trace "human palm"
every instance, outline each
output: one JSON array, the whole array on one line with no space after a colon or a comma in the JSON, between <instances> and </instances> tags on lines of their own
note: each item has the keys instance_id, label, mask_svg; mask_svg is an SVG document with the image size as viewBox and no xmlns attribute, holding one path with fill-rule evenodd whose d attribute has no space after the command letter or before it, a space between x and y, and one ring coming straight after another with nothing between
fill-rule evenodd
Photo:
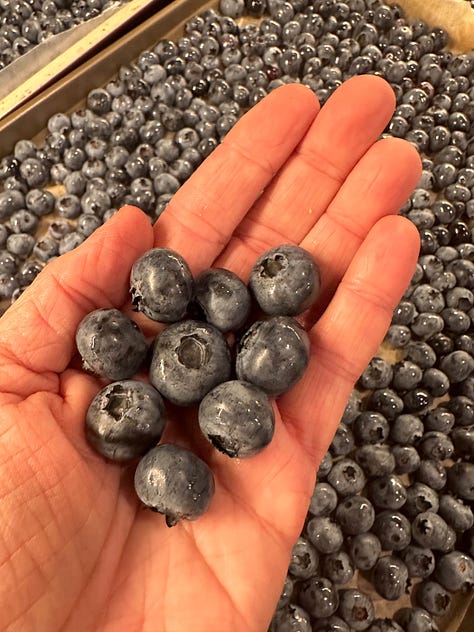
<instances>
[{"instance_id":1,"label":"human palm","mask_svg":"<svg viewBox=\"0 0 474 632\"><path fill-rule=\"evenodd\" d=\"M415 150L401 139L378 139L395 106L389 85L375 77L357 77L340 87L320 112L315 95L300 85L281 87L251 110L178 192L155 226L133 206L120 211L76 250L51 263L0 320L0 505L0 609L4 630L25 632L126 631L180 632L265 631L274 610L288 566L291 551L303 525L320 460L332 438L354 383L379 345L397 303L413 272L419 246L417 231L406 219L395 216L418 180L421 164ZM246 460L232 460L216 451L200 437L190 411L170 420L163 438L194 449L212 467L217 489L207 514L169 529L160 515L141 508L133 492L133 467L109 463L90 449L83 435L85 412L101 381L79 370L73 336L81 318L94 308L118 306L128 310L128 276L133 261L150 247L167 245L185 255L194 273L212 265L230 268L245 278L254 259L266 248L291 241L311 250L321 269L322 293L316 309L303 319L312 343L311 361L303 379L287 394L279 398L274 441L260 454Z\"/></svg>"}]
</instances>

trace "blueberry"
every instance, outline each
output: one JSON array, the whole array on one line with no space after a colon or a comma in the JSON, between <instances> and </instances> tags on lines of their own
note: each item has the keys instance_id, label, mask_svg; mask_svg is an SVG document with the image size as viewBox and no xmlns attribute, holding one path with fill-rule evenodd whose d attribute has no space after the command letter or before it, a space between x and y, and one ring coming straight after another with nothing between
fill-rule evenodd
<instances>
[{"instance_id":1,"label":"blueberry","mask_svg":"<svg viewBox=\"0 0 474 632\"><path fill-rule=\"evenodd\" d=\"M328 482L317 482L312 495L309 508L309 513L314 516L329 516L337 506L337 494L333 487Z\"/></svg>"},{"instance_id":2,"label":"blueberry","mask_svg":"<svg viewBox=\"0 0 474 632\"><path fill-rule=\"evenodd\" d=\"M357 631L366 630L370 625L375 617L374 605L369 595L357 589L352 588L350 589L344 589L339 591L339 604L338 613L342 618L352 629Z\"/></svg>"},{"instance_id":3,"label":"blueberry","mask_svg":"<svg viewBox=\"0 0 474 632\"><path fill-rule=\"evenodd\" d=\"M46 263L52 258L57 256L59 253L59 247L58 242L49 236L45 236L45 237L37 241L33 248L33 256L39 260Z\"/></svg>"},{"instance_id":4,"label":"blueberry","mask_svg":"<svg viewBox=\"0 0 474 632\"><path fill-rule=\"evenodd\" d=\"M359 534L349 540L349 552L356 568L367 571L373 568L381 553L382 549L380 541L376 535L370 532L367 532Z\"/></svg>"},{"instance_id":5,"label":"blueberry","mask_svg":"<svg viewBox=\"0 0 474 632\"><path fill-rule=\"evenodd\" d=\"M414 578L427 578L432 574L435 568L435 557L431 549L425 547L421 547L414 544L409 544L405 549L399 552L399 555L404 562L408 569L409 577Z\"/></svg>"},{"instance_id":6,"label":"blueberry","mask_svg":"<svg viewBox=\"0 0 474 632\"><path fill-rule=\"evenodd\" d=\"M144 360L148 350L147 342L136 324L118 310L113 309L98 309L86 315L79 324L76 333L76 343L83 362L84 369L112 380L120 380L130 378L137 372Z\"/></svg>"},{"instance_id":7,"label":"blueberry","mask_svg":"<svg viewBox=\"0 0 474 632\"><path fill-rule=\"evenodd\" d=\"M392 454L395 461L395 472L398 474L407 474L415 472L419 467L421 459L415 447L410 445L394 445L392 448Z\"/></svg>"},{"instance_id":8,"label":"blueberry","mask_svg":"<svg viewBox=\"0 0 474 632\"><path fill-rule=\"evenodd\" d=\"M12 233L7 237L6 246L8 251L12 254L21 259L25 259L29 256L32 251L35 244L35 238L31 235L27 233Z\"/></svg>"},{"instance_id":9,"label":"blueberry","mask_svg":"<svg viewBox=\"0 0 474 632\"><path fill-rule=\"evenodd\" d=\"M384 388L389 386L393 375L392 366L387 361L382 358L375 356L371 360L359 379L360 386L365 389L371 389Z\"/></svg>"},{"instance_id":10,"label":"blueberry","mask_svg":"<svg viewBox=\"0 0 474 632\"><path fill-rule=\"evenodd\" d=\"M425 609L417 607L404 607L394 613L394 620L399 623L406 632L439 632L439 629L436 623L430 614Z\"/></svg>"},{"instance_id":11,"label":"blueberry","mask_svg":"<svg viewBox=\"0 0 474 632\"><path fill-rule=\"evenodd\" d=\"M267 396L262 390L247 382L235 380L219 384L206 394L199 406L199 427L208 440L221 452L231 457L245 458L257 454L270 443L274 433L274 416L271 404Z\"/></svg>"},{"instance_id":12,"label":"blueberry","mask_svg":"<svg viewBox=\"0 0 474 632\"><path fill-rule=\"evenodd\" d=\"M418 446L418 450L422 458L443 461L453 456L454 448L452 441L445 433L434 431L427 431L424 435Z\"/></svg>"},{"instance_id":13,"label":"blueberry","mask_svg":"<svg viewBox=\"0 0 474 632\"><path fill-rule=\"evenodd\" d=\"M311 616L319 618L328 617L334 614L338 608L339 602L338 590L328 578L314 576L310 578L302 583L299 595L299 603Z\"/></svg>"},{"instance_id":14,"label":"blueberry","mask_svg":"<svg viewBox=\"0 0 474 632\"><path fill-rule=\"evenodd\" d=\"M309 339L303 328L292 318L285 316L275 316L263 321L257 321L245 332L238 345L236 360L236 372L238 378L253 383L261 388L271 396L276 396L288 390L301 378L309 362Z\"/></svg>"},{"instance_id":15,"label":"blueberry","mask_svg":"<svg viewBox=\"0 0 474 632\"><path fill-rule=\"evenodd\" d=\"M417 314L416 308L412 302L408 300L402 300L395 309L392 316L392 324L397 325L409 325L413 321Z\"/></svg>"},{"instance_id":16,"label":"blueberry","mask_svg":"<svg viewBox=\"0 0 474 632\"><path fill-rule=\"evenodd\" d=\"M125 461L143 455L157 443L161 437L165 424L164 415L164 403L158 392L148 384L133 380L124 380L111 383L100 391L92 401L88 409L86 417L86 437L95 450L110 459L116 461Z\"/></svg>"},{"instance_id":17,"label":"blueberry","mask_svg":"<svg viewBox=\"0 0 474 632\"><path fill-rule=\"evenodd\" d=\"M235 331L241 328L247 320L251 305L249 293L246 286L237 275L227 269L213 268L202 272L196 277L193 299L193 304L198 310L203 312L206 321L212 324L222 332Z\"/></svg>"},{"instance_id":18,"label":"blueberry","mask_svg":"<svg viewBox=\"0 0 474 632\"><path fill-rule=\"evenodd\" d=\"M271 315L283 315L294 316L309 308L318 298L320 287L319 269L310 254L302 248L292 245L282 245L264 252L256 261L250 273L249 282L250 289L263 311Z\"/></svg>"},{"instance_id":19,"label":"blueberry","mask_svg":"<svg viewBox=\"0 0 474 632\"><path fill-rule=\"evenodd\" d=\"M375 516L374 508L371 502L363 496L351 496L343 499L336 509L335 514L335 518L341 527L345 535L356 535L370 530L373 524Z\"/></svg>"},{"instance_id":20,"label":"blueberry","mask_svg":"<svg viewBox=\"0 0 474 632\"><path fill-rule=\"evenodd\" d=\"M15 190L5 190L0 193L0 219L6 219L12 215L15 212L23 208L25 203L25 199L23 194L19 191Z\"/></svg>"},{"instance_id":21,"label":"blueberry","mask_svg":"<svg viewBox=\"0 0 474 632\"><path fill-rule=\"evenodd\" d=\"M423 373L422 385L428 392L428 393L434 397L440 397L444 395L449 391L450 383L446 374L440 370L435 368L428 368Z\"/></svg>"},{"instance_id":22,"label":"blueberry","mask_svg":"<svg viewBox=\"0 0 474 632\"><path fill-rule=\"evenodd\" d=\"M63 236L60 240L59 245L59 254L61 255L72 250L82 243L85 239L84 235L80 234L76 231L72 231Z\"/></svg>"},{"instance_id":23,"label":"blueberry","mask_svg":"<svg viewBox=\"0 0 474 632\"><path fill-rule=\"evenodd\" d=\"M306 526L306 533L308 538L315 547L320 553L327 554L336 552L341 548L343 541L343 535L340 526L328 517L318 516L310 519Z\"/></svg>"},{"instance_id":24,"label":"blueberry","mask_svg":"<svg viewBox=\"0 0 474 632\"><path fill-rule=\"evenodd\" d=\"M378 477L371 480L368 485L368 493L371 500L375 507L385 509L398 509L404 505L406 501L407 495L406 489L401 479L397 475L391 474L384 476Z\"/></svg>"},{"instance_id":25,"label":"blueberry","mask_svg":"<svg viewBox=\"0 0 474 632\"><path fill-rule=\"evenodd\" d=\"M356 419L353 424L353 431L357 442L362 445L367 444L383 443L387 439L389 432L389 425L387 420L381 413L369 411L363 411Z\"/></svg>"},{"instance_id":26,"label":"blueberry","mask_svg":"<svg viewBox=\"0 0 474 632\"><path fill-rule=\"evenodd\" d=\"M406 355L408 359L412 361L420 367L420 368L425 369L429 368L435 365L437 359L436 354L432 348L427 342L421 341L412 342L407 345Z\"/></svg>"},{"instance_id":27,"label":"blueberry","mask_svg":"<svg viewBox=\"0 0 474 632\"><path fill-rule=\"evenodd\" d=\"M392 510L385 510L380 512L376 515L373 527L373 531L379 539L384 550L388 550L399 551L403 549L410 543L411 537L411 532L410 523L406 517L399 512Z\"/></svg>"},{"instance_id":28,"label":"blueberry","mask_svg":"<svg viewBox=\"0 0 474 632\"><path fill-rule=\"evenodd\" d=\"M317 480L319 481L324 480L332 468L333 460L331 453L328 450L321 459L317 473Z\"/></svg>"},{"instance_id":29,"label":"blueberry","mask_svg":"<svg viewBox=\"0 0 474 632\"><path fill-rule=\"evenodd\" d=\"M474 426L468 426L466 427L459 427L454 429L451 434L451 438L454 446L455 457L464 459L465 460L474 460Z\"/></svg>"},{"instance_id":30,"label":"blueberry","mask_svg":"<svg viewBox=\"0 0 474 632\"><path fill-rule=\"evenodd\" d=\"M444 589L453 593L461 590L465 595L474 585L474 561L470 556L460 551L455 550L443 555L437 560L435 574L436 579Z\"/></svg>"},{"instance_id":31,"label":"blueberry","mask_svg":"<svg viewBox=\"0 0 474 632\"><path fill-rule=\"evenodd\" d=\"M40 188L46 185L49 179L49 171L45 164L43 164L39 159L31 157L24 160L20 165L20 174L27 184L29 188Z\"/></svg>"},{"instance_id":32,"label":"blueberry","mask_svg":"<svg viewBox=\"0 0 474 632\"><path fill-rule=\"evenodd\" d=\"M403 628L397 623L393 619L389 618L381 619L374 619L371 625L368 629L368 632L403 632Z\"/></svg>"},{"instance_id":33,"label":"blueberry","mask_svg":"<svg viewBox=\"0 0 474 632\"><path fill-rule=\"evenodd\" d=\"M188 450L169 444L161 444L148 451L138 464L135 473L135 489L140 500L147 506L160 513L165 514L167 526L175 526L180 519L195 520L207 511L214 494L214 479L208 466L193 453Z\"/></svg>"},{"instance_id":34,"label":"blueberry","mask_svg":"<svg viewBox=\"0 0 474 632\"><path fill-rule=\"evenodd\" d=\"M438 496L435 490L423 483L415 482L407 487L406 502L403 511L408 517L412 519L420 513L430 511L437 512L439 505Z\"/></svg>"},{"instance_id":35,"label":"blueberry","mask_svg":"<svg viewBox=\"0 0 474 632\"><path fill-rule=\"evenodd\" d=\"M353 424L353 422L361 412L361 400L360 396L357 391L353 389L350 395L345 408L341 421L347 425Z\"/></svg>"},{"instance_id":36,"label":"blueberry","mask_svg":"<svg viewBox=\"0 0 474 632\"><path fill-rule=\"evenodd\" d=\"M284 581L279 600L277 604L277 610L286 606L290 603L293 594L295 583L288 573Z\"/></svg>"},{"instance_id":37,"label":"blueberry","mask_svg":"<svg viewBox=\"0 0 474 632\"><path fill-rule=\"evenodd\" d=\"M372 410L381 413L388 421L392 420L402 413L404 405L403 401L393 389L386 388L384 389L377 389L373 391L369 398L368 404Z\"/></svg>"},{"instance_id":38,"label":"blueberry","mask_svg":"<svg viewBox=\"0 0 474 632\"><path fill-rule=\"evenodd\" d=\"M416 480L427 485L433 489L439 491L445 487L447 479L446 469L444 465L439 461L431 459L422 459L415 475Z\"/></svg>"},{"instance_id":39,"label":"blueberry","mask_svg":"<svg viewBox=\"0 0 474 632\"><path fill-rule=\"evenodd\" d=\"M330 452L335 456L346 456L353 450L355 443L354 436L350 428L345 423L341 421L338 426L335 434L329 448Z\"/></svg>"},{"instance_id":40,"label":"blueberry","mask_svg":"<svg viewBox=\"0 0 474 632\"><path fill-rule=\"evenodd\" d=\"M460 461L455 463L448 468L447 473L448 489L456 496L463 500L470 501L474 501L474 464Z\"/></svg>"},{"instance_id":41,"label":"blueberry","mask_svg":"<svg viewBox=\"0 0 474 632\"><path fill-rule=\"evenodd\" d=\"M443 551L445 548L450 528L442 517L433 511L424 511L414 517L412 523L412 535L414 540L422 547Z\"/></svg>"},{"instance_id":42,"label":"blueberry","mask_svg":"<svg viewBox=\"0 0 474 632\"><path fill-rule=\"evenodd\" d=\"M229 379L231 370L230 350L225 339L221 333L211 325L192 320L184 320L168 326L156 337L154 345L150 369L150 381L160 393L173 403L184 406L199 402L212 388Z\"/></svg>"},{"instance_id":43,"label":"blueberry","mask_svg":"<svg viewBox=\"0 0 474 632\"><path fill-rule=\"evenodd\" d=\"M347 553L343 551L339 551L325 556L323 562L323 570L324 576L328 578L334 584L339 585L343 585L349 582L352 578L354 574L354 568L351 559Z\"/></svg>"},{"instance_id":44,"label":"blueberry","mask_svg":"<svg viewBox=\"0 0 474 632\"><path fill-rule=\"evenodd\" d=\"M290 563L287 571L291 574L291 576L300 580L309 578L317 574L316 573L319 565L319 556L317 551L313 545L305 538L300 536L295 544L293 548Z\"/></svg>"},{"instance_id":45,"label":"blueberry","mask_svg":"<svg viewBox=\"0 0 474 632\"><path fill-rule=\"evenodd\" d=\"M396 443L404 445L416 445L423 435L424 431L424 425L420 418L416 415L404 413L396 417L393 421L390 428L390 439Z\"/></svg>"},{"instance_id":46,"label":"blueberry","mask_svg":"<svg viewBox=\"0 0 474 632\"><path fill-rule=\"evenodd\" d=\"M355 461L350 458L342 458L332 465L333 466L327 477L327 480L341 497L359 494L362 490L365 484L366 480L363 470Z\"/></svg>"},{"instance_id":47,"label":"blueberry","mask_svg":"<svg viewBox=\"0 0 474 632\"><path fill-rule=\"evenodd\" d=\"M333 615L329 617L314 619L312 628L313 632L350 632L349 626L338 616Z\"/></svg>"},{"instance_id":48,"label":"blueberry","mask_svg":"<svg viewBox=\"0 0 474 632\"><path fill-rule=\"evenodd\" d=\"M423 312L440 313L445 306L445 301L442 293L426 284L421 284L416 288L411 296L412 301L419 312Z\"/></svg>"},{"instance_id":49,"label":"blueberry","mask_svg":"<svg viewBox=\"0 0 474 632\"><path fill-rule=\"evenodd\" d=\"M407 591L408 581L408 570L406 565L400 558L390 555L379 558L373 569L372 579L374 586L379 594L385 599L391 601L397 600Z\"/></svg>"},{"instance_id":50,"label":"blueberry","mask_svg":"<svg viewBox=\"0 0 474 632\"><path fill-rule=\"evenodd\" d=\"M462 381L467 378L474 369L474 361L473 357L464 351L458 350L449 354L443 358L440 363L440 369L447 375L450 382L454 384Z\"/></svg>"},{"instance_id":51,"label":"blueberry","mask_svg":"<svg viewBox=\"0 0 474 632\"><path fill-rule=\"evenodd\" d=\"M180 319L185 315L193 290L193 280L191 272L185 260L178 253L166 248L155 248L142 255L133 265L130 278L132 301L137 310L154 320L162 322L174 322Z\"/></svg>"},{"instance_id":52,"label":"blueberry","mask_svg":"<svg viewBox=\"0 0 474 632\"><path fill-rule=\"evenodd\" d=\"M270 625L269 632L312 632L312 626L309 614L299 605L289 603L276 611Z\"/></svg>"},{"instance_id":53,"label":"blueberry","mask_svg":"<svg viewBox=\"0 0 474 632\"><path fill-rule=\"evenodd\" d=\"M425 609L431 614L437 616L443 616L447 613L451 604L451 597L448 592L438 583L428 579L429 580L424 580L417 585L415 595L416 603L421 607Z\"/></svg>"},{"instance_id":54,"label":"blueberry","mask_svg":"<svg viewBox=\"0 0 474 632\"><path fill-rule=\"evenodd\" d=\"M369 478L390 474L395 469L395 459L388 445L369 444L357 448L353 456L363 471Z\"/></svg>"},{"instance_id":55,"label":"blueberry","mask_svg":"<svg viewBox=\"0 0 474 632\"><path fill-rule=\"evenodd\" d=\"M415 387L421 382L423 375L421 368L415 363L409 360L404 360L395 364L393 368L393 375L391 383L391 387L398 391L410 390Z\"/></svg>"}]
</instances>

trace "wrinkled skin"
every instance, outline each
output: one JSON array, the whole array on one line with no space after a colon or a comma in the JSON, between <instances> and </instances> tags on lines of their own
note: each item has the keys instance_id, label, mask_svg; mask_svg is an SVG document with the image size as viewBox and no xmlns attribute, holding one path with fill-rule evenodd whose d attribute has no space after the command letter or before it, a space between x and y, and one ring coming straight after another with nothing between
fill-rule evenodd
<instances>
[{"instance_id":1,"label":"wrinkled skin","mask_svg":"<svg viewBox=\"0 0 474 632\"><path fill-rule=\"evenodd\" d=\"M413 274L419 247L418 232L408 220L395 216L421 175L419 157L411 146L399 139L377 140L394 110L394 97L388 85L380 78L360 76L343 84L320 111L315 95L302 86L289 85L275 91L249 112L178 192L153 229L146 215L131 207L123 209L74 251L51 263L0 320L0 496L3 516L0 525L0 612L4 631L93 632L265 631L279 597L294 544L300 533L314 486L317 467L330 442L354 384L376 350L390 322L392 312ZM217 491L207 514L169 529L161 516L141 508L133 493L133 468L109 463L90 449L84 437L84 413L100 385L94 377L83 373L75 357L74 334L81 317L96 307L129 307L128 276L134 260L153 246L169 246L187 258L194 275L211 265L228 267L246 279L252 262L264 250L283 242L300 244L313 254L321 270L321 295L316 308L304 321L312 343L312 357L303 379L277 402L275 438L261 454L239 463L219 453L196 433L190 414L178 424L171 420L162 439L193 447L214 471Z\"/></svg>"}]
</instances>

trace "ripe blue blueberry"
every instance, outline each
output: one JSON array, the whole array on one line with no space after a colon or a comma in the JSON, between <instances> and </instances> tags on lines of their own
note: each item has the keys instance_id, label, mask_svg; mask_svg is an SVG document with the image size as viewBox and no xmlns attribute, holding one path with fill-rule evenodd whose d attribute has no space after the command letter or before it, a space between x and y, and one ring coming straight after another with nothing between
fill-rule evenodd
<instances>
[{"instance_id":1,"label":"ripe blue blueberry","mask_svg":"<svg viewBox=\"0 0 474 632\"><path fill-rule=\"evenodd\" d=\"M375 611L373 602L369 595L357 589L352 588L350 589L344 589L339 592L340 599L338 613L351 628L357 631L366 630L370 625L375 617Z\"/></svg>"},{"instance_id":2,"label":"ripe blue blueberry","mask_svg":"<svg viewBox=\"0 0 474 632\"><path fill-rule=\"evenodd\" d=\"M206 394L200 402L198 416L200 428L206 438L221 452L231 457L243 458L256 455L270 443L274 433L274 416L271 403L265 392L252 384L237 380L233 380L219 384Z\"/></svg>"},{"instance_id":3,"label":"ripe blue blueberry","mask_svg":"<svg viewBox=\"0 0 474 632\"><path fill-rule=\"evenodd\" d=\"M228 380L231 372L231 362L230 351L226 341L221 332L209 324L191 320L184 320L167 326L155 339L150 369L150 381L165 398L176 404L185 406L197 403L213 388L219 384Z\"/></svg>"},{"instance_id":4,"label":"ripe blue blueberry","mask_svg":"<svg viewBox=\"0 0 474 632\"><path fill-rule=\"evenodd\" d=\"M154 510L165 515L167 525L171 527L177 524L180 519L194 520L206 512L211 502L215 487L212 473L206 463L190 451L171 444L160 444L147 452L139 462L135 472L134 482L137 495L144 504Z\"/></svg>"},{"instance_id":5,"label":"ripe blue blueberry","mask_svg":"<svg viewBox=\"0 0 474 632\"><path fill-rule=\"evenodd\" d=\"M236 360L236 372L239 379L250 382L258 386L271 396L277 396L291 388L302 376L309 362L309 339L303 328L293 319L286 316L275 316L263 321L257 321L245 332L238 345Z\"/></svg>"},{"instance_id":6,"label":"ripe blue blueberry","mask_svg":"<svg viewBox=\"0 0 474 632\"><path fill-rule=\"evenodd\" d=\"M257 302L265 313L272 315L280 315L295 316L311 306L318 297L320 289L319 269L311 256L305 249L292 245L282 245L264 252L256 261L250 273L249 286Z\"/></svg>"},{"instance_id":7,"label":"ripe blue blueberry","mask_svg":"<svg viewBox=\"0 0 474 632\"><path fill-rule=\"evenodd\" d=\"M373 584L378 593L385 599L391 601L397 600L407 591L408 579L408 569L404 562L396 556L389 555L380 557L373 570L373 577L372 575Z\"/></svg>"},{"instance_id":8,"label":"ripe blue blueberry","mask_svg":"<svg viewBox=\"0 0 474 632\"><path fill-rule=\"evenodd\" d=\"M218 328L221 332L237 331L244 325L250 312L251 302L249 291L241 279L231 271L220 268L213 268L201 272L196 278L192 306L203 313L206 321Z\"/></svg>"},{"instance_id":9,"label":"ripe blue blueberry","mask_svg":"<svg viewBox=\"0 0 474 632\"><path fill-rule=\"evenodd\" d=\"M155 248L142 255L133 265L130 278L132 302L138 311L142 312L153 320L166 323L179 321L186 313L193 290L193 278L188 265L181 255L167 248Z\"/></svg>"},{"instance_id":10,"label":"ripe blue blueberry","mask_svg":"<svg viewBox=\"0 0 474 632\"><path fill-rule=\"evenodd\" d=\"M86 417L86 437L95 450L110 459L116 461L125 461L142 455L159 442L165 425L164 412L164 403L159 393L151 385L135 380L123 380L114 382L100 390L89 406Z\"/></svg>"},{"instance_id":11,"label":"ripe blue blueberry","mask_svg":"<svg viewBox=\"0 0 474 632\"><path fill-rule=\"evenodd\" d=\"M146 357L148 347L145 337L133 321L116 309L98 309L85 316L78 326L76 333L76 343L83 362L84 369L112 380L118 380L130 378L137 372Z\"/></svg>"}]
</instances>

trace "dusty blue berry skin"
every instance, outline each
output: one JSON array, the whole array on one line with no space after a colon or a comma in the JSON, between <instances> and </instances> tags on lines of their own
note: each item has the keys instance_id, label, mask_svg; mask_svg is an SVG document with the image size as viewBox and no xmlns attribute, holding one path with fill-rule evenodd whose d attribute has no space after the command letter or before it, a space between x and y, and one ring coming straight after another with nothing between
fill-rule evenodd
<instances>
[{"instance_id":1,"label":"dusty blue berry skin","mask_svg":"<svg viewBox=\"0 0 474 632\"><path fill-rule=\"evenodd\" d=\"M185 316L193 291L193 279L190 269L183 257L177 253L167 248L155 248L142 255L134 264L131 271L130 282L132 301L137 310L144 313L148 317L153 320L166 323L178 321Z\"/></svg>"},{"instance_id":2,"label":"dusty blue berry skin","mask_svg":"<svg viewBox=\"0 0 474 632\"><path fill-rule=\"evenodd\" d=\"M320 290L320 280L319 269L310 254L300 247L288 244L275 247L263 253L256 261L250 273L249 280L249 287L258 304L265 313L272 315L280 315L295 316L308 308L317 300Z\"/></svg>"},{"instance_id":3,"label":"dusty blue berry skin","mask_svg":"<svg viewBox=\"0 0 474 632\"><path fill-rule=\"evenodd\" d=\"M215 487L212 473L206 463L190 451L171 444L161 444L148 451L138 464L135 472L134 483L137 495L145 505L166 516L166 522L169 527L176 525L180 519L195 520L207 511L213 497Z\"/></svg>"},{"instance_id":4,"label":"dusty blue berry skin","mask_svg":"<svg viewBox=\"0 0 474 632\"><path fill-rule=\"evenodd\" d=\"M86 438L95 450L111 460L123 462L142 455L158 443L165 426L164 411L164 403L162 397L151 385L135 380L124 380L114 382L101 389L91 402L86 417Z\"/></svg>"},{"instance_id":5,"label":"dusty blue berry skin","mask_svg":"<svg viewBox=\"0 0 474 632\"><path fill-rule=\"evenodd\" d=\"M349 545L349 552L356 568L367 571L373 568L379 557L382 551L382 547L380 541L376 535L370 532L366 532L357 535L350 540Z\"/></svg>"},{"instance_id":6,"label":"dusty blue berry skin","mask_svg":"<svg viewBox=\"0 0 474 632\"><path fill-rule=\"evenodd\" d=\"M193 304L204 314L205 320L213 325L223 332L235 331L240 329L246 322L251 308L251 298L247 287L235 273L221 268L215 268L206 270L199 274L195 281L195 287L193 299Z\"/></svg>"},{"instance_id":7,"label":"dusty blue berry skin","mask_svg":"<svg viewBox=\"0 0 474 632\"><path fill-rule=\"evenodd\" d=\"M373 602L369 595L357 589L352 588L339 591L340 600L338 613L343 619L352 629L357 631L366 630L370 625L375 617L375 611Z\"/></svg>"},{"instance_id":8,"label":"dusty blue berry skin","mask_svg":"<svg viewBox=\"0 0 474 632\"><path fill-rule=\"evenodd\" d=\"M408 576L408 569L404 562L396 556L389 555L380 557L373 570L373 584L379 594L385 599L389 601L394 601L401 597L407 590Z\"/></svg>"},{"instance_id":9,"label":"dusty blue berry skin","mask_svg":"<svg viewBox=\"0 0 474 632\"><path fill-rule=\"evenodd\" d=\"M198 418L200 428L206 438L221 452L231 457L245 458L258 454L270 443L274 433L274 416L271 403L265 392L252 384L237 380L231 380L218 385L209 392L202 400L199 406Z\"/></svg>"},{"instance_id":10,"label":"dusty blue berry skin","mask_svg":"<svg viewBox=\"0 0 474 632\"><path fill-rule=\"evenodd\" d=\"M440 584L430 579L427 579L418 584L416 589L415 596L416 601L419 606L425 609L431 614L435 616L442 616L447 613L451 604L451 597L448 591Z\"/></svg>"},{"instance_id":11,"label":"dusty blue berry skin","mask_svg":"<svg viewBox=\"0 0 474 632\"><path fill-rule=\"evenodd\" d=\"M440 584L447 590L454 593L460 591L467 593L474 584L474 560L468 555L460 551L456 550L448 553L440 557L436 564L435 576L438 583Z\"/></svg>"},{"instance_id":12,"label":"dusty blue berry skin","mask_svg":"<svg viewBox=\"0 0 474 632\"><path fill-rule=\"evenodd\" d=\"M319 554L313 545L305 538L300 536L294 546L288 570L292 577L299 579L307 579L312 576L316 575L319 563Z\"/></svg>"},{"instance_id":13,"label":"dusty blue berry skin","mask_svg":"<svg viewBox=\"0 0 474 632\"><path fill-rule=\"evenodd\" d=\"M238 379L250 382L261 388L270 396L275 397L290 389L302 376L309 362L309 339L303 328L292 318L285 316L275 316L263 321L256 321L245 333L239 343L236 359L236 371Z\"/></svg>"},{"instance_id":14,"label":"dusty blue berry skin","mask_svg":"<svg viewBox=\"0 0 474 632\"><path fill-rule=\"evenodd\" d=\"M138 371L146 356L148 347L145 337L133 321L116 309L98 309L86 315L79 325L76 334L76 344L82 359L84 369L112 380L120 380L130 378Z\"/></svg>"},{"instance_id":15,"label":"dusty blue berry skin","mask_svg":"<svg viewBox=\"0 0 474 632\"><path fill-rule=\"evenodd\" d=\"M303 582L299 596L299 601L305 610L314 617L328 617L335 613L339 605L338 590L330 580L324 577L320 577L314 576Z\"/></svg>"},{"instance_id":16,"label":"dusty blue berry skin","mask_svg":"<svg viewBox=\"0 0 474 632\"><path fill-rule=\"evenodd\" d=\"M395 612L394 617L395 621L401 625L406 632L438 632L439 629L436 623L428 611L423 608L417 607L407 607L399 609Z\"/></svg>"},{"instance_id":17,"label":"dusty blue berry skin","mask_svg":"<svg viewBox=\"0 0 474 632\"><path fill-rule=\"evenodd\" d=\"M185 320L167 326L155 339L149 375L151 383L165 398L177 405L186 406L198 403L213 388L222 382L229 380L231 372L231 357L229 348L223 334L210 324L192 320Z\"/></svg>"}]
</instances>

